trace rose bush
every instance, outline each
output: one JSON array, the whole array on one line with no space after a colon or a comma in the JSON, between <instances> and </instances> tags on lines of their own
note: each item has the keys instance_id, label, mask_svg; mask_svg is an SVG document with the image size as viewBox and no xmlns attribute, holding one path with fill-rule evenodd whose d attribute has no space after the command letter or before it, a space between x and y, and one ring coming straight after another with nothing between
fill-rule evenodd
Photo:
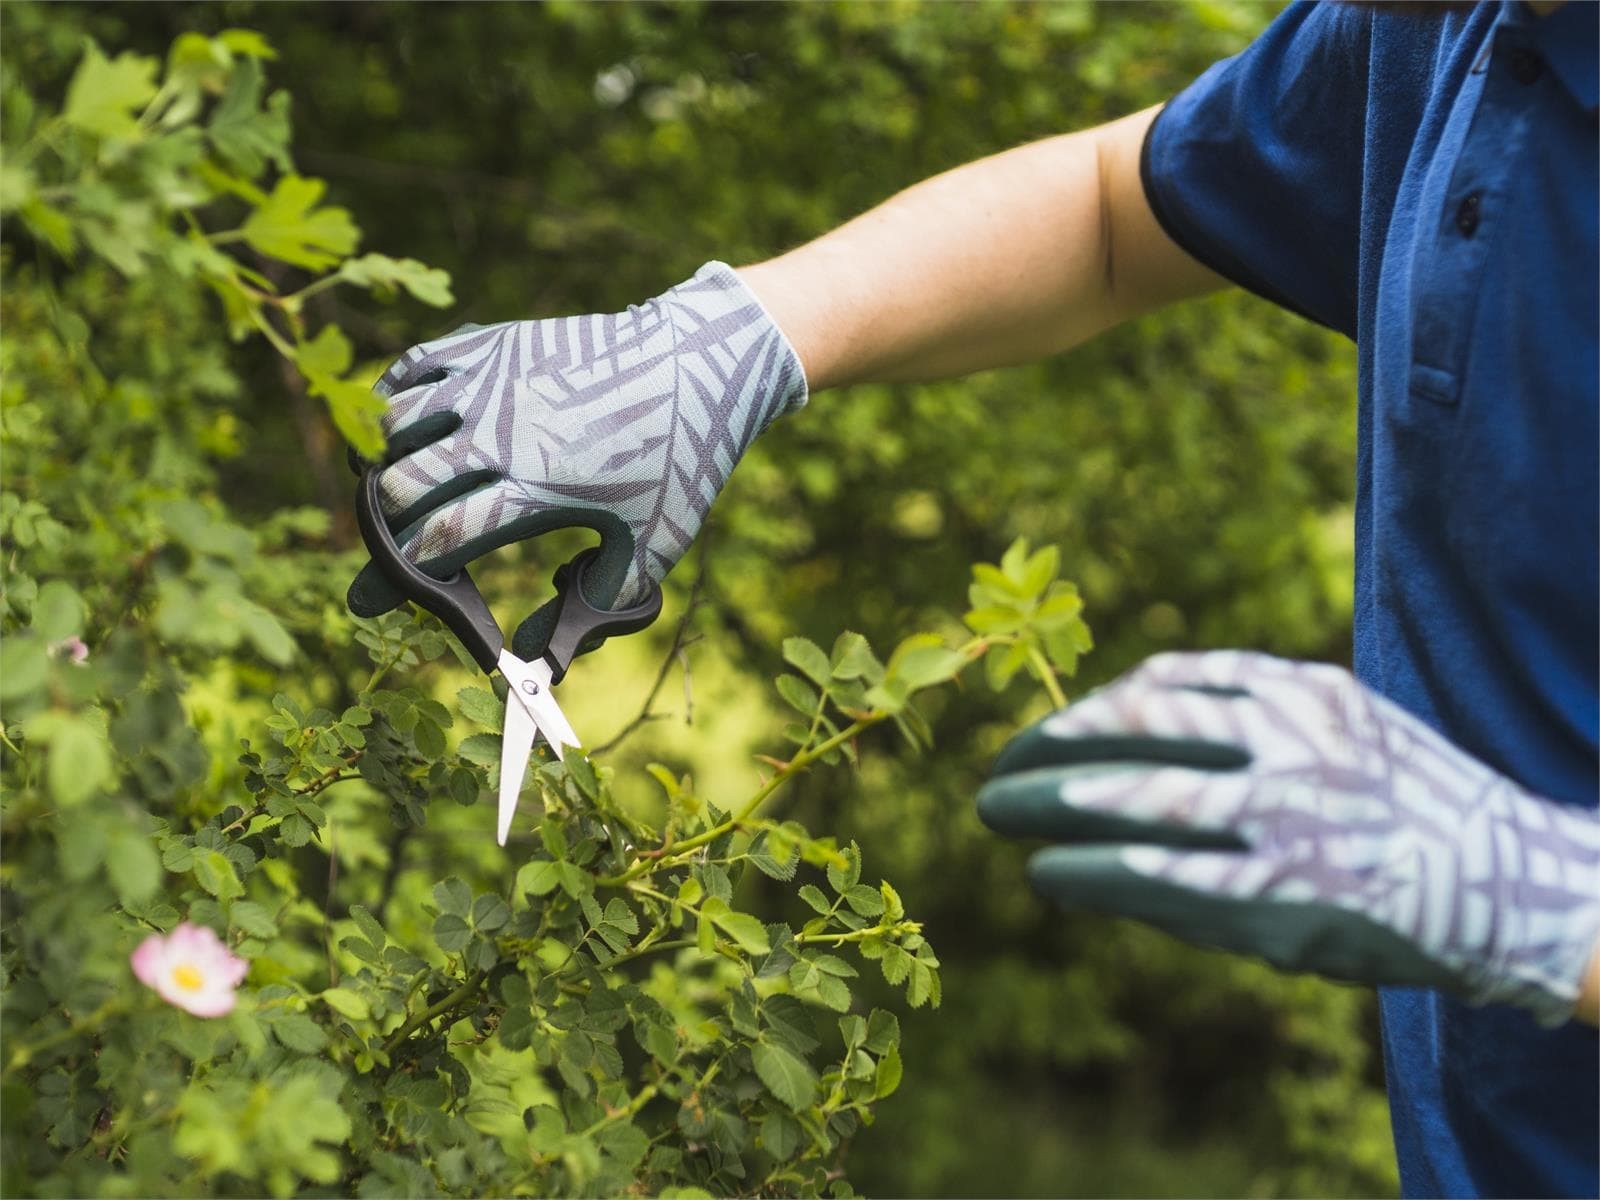
<instances>
[{"instance_id":1,"label":"rose bush","mask_svg":"<svg viewBox=\"0 0 1600 1200\"><path fill-rule=\"evenodd\" d=\"M487 807L503 705L436 621L408 614L356 621L341 603L355 555L332 547L339 509L282 506L254 449L286 415L316 436L318 403L358 451L378 448L370 375L320 301L336 286L440 307L452 302L446 275L409 259L360 253L356 221L292 164L288 98L265 83L273 48L256 33L180 36L164 61L85 46L57 95L7 63L0 206L5 218L1 498L4 739L0 885L3 890L3 1189L57 1195L846 1194L848 1144L903 1075L897 1015L858 1003L853 980L872 969L912 1007L940 1003L938 956L892 886L866 872L860 850L785 820L774 798L796 774L884 752L880 724L917 749L931 738L917 699L979 661L996 687L1027 673L1055 699L1089 642L1075 589L1057 580L1056 552L1015 545L999 564L976 567L966 632L911 635L882 660L859 634L843 633L830 649L789 637L776 690L796 718L747 794L703 796L684 775L654 764L655 802L623 803L601 755L537 762L508 854L494 848ZM42 9L8 15L7 51L65 57ZM685 604L661 678L693 635L694 603ZM745 899L758 875L780 891L757 914Z\"/></svg>"}]
</instances>

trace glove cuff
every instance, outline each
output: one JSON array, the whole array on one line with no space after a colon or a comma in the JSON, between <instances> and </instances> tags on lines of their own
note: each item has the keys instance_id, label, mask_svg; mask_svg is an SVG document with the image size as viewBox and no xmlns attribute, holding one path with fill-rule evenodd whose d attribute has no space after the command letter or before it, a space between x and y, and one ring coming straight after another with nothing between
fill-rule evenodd
<instances>
[{"instance_id":1,"label":"glove cuff","mask_svg":"<svg viewBox=\"0 0 1600 1200\"><path fill-rule=\"evenodd\" d=\"M1549 801L1527 794L1508 784L1496 807L1505 814L1505 824L1515 829L1521 850L1523 872L1499 898L1500 919L1480 964L1463 972L1475 1000L1515 1004L1531 1010L1542 1025L1557 1026L1571 1018L1591 955L1600 941L1600 820L1592 811Z\"/></svg>"},{"instance_id":2,"label":"glove cuff","mask_svg":"<svg viewBox=\"0 0 1600 1200\"><path fill-rule=\"evenodd\" d=\"M714 260L703 265L690 279L669 290L661 298L674 312L674 324L687 349L697 350L708 363L721 370L730 425L745 447L778 416L804 407L810 395L803 365L792 344L760 300L727 263Z\"/></svg>"}]
</instances>

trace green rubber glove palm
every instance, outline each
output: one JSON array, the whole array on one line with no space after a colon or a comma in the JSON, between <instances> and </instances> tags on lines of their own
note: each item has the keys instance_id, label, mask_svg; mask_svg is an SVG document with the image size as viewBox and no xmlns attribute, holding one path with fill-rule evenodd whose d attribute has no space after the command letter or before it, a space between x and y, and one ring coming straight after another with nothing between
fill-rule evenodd
<instances>
[{"instance_id":1,"label":"green rubber glove palm","mask_svg":"<svg viewBox=\"0 0 1600 1200\"><path fill-rule=\"evenodd\" d=\"M1541 799L1474 759L1339 668L1229 651L1163 655L1023 732L1005 748L979 798L980 816L999 833L1056 841L1029 861L1033 887L1065 907L1135 917L1190 941L1259 956L1275 965L1359 982L1448 988L1477 1002L1517 1003L1551 1025L1570 1017L1585 967L1600 938L1600 821L1594 812Z\"/></svg>"}]
</instances>

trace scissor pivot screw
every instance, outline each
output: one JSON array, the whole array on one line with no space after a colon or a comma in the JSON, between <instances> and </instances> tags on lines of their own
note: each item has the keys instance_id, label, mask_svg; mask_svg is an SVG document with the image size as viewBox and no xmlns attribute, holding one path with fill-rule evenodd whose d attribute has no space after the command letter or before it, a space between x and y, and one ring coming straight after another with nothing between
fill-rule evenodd
<instances>
[{"instance_id":1,"label":"scissor pivot screw","mask_svg":"<svg viewBox=\"0 0 1600 1200\"><path fill-rule=\"evenodd\" d=\"M521 685L523 690L530 695L537 695L540 690L539 685L534 680L524 680Z\"/></svg>"}]
</instances>

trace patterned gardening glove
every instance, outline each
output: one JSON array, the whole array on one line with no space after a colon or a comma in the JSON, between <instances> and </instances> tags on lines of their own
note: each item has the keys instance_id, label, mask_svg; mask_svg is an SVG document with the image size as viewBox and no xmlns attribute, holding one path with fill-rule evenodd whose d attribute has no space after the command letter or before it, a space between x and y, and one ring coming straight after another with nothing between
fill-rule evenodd
<instances>
[{"instance_id":1,"label":"patterned gardening glove","mask_svg":"<svg viewBox=\"0 0 1600 1200\"><path fill-rule=\"evenodd\" d=\"M1366 983L1442 987L1479 1001L1520 1004L1551 1025L1570 1017L1586 964L1600 937L1600 820L1595 812L1542 800L1458 750L1433 730L1335 667L1227 651L1157 656L1114 683L1022 732L1004 749L979 797L980 816L999 833L1056 840L1029 861L1034 888L1067 907L1134 917L1191 941L1257 955L1277 966Z\"/></svg>"},{"instance_id":2,"label":"patterned gardening glove","mask_svg":"<svg viewBox=\"0 0 1600 1200\"><path fill-rule=\"evenodd\" d=\"M411 349L388 369L377 388L390 402L382 421L390 452L380 482L385 513L408 557L441 578L494 548L558 528L581 525L601 533L601 551L585 573L587 600L600 609L624 608L639 602L687 550L710 504L746 448L777 415L803 406L808 395L801 363L785 337L729 266L714 261L662 296L621 313L473 326ZM369 562L350 587L348 604L357 615L374 616L397 606L402 599ZM555 608L548 603L518 628L512 647L525 660L542 653L554 627Z\"/></svg>"}]
</instances>

